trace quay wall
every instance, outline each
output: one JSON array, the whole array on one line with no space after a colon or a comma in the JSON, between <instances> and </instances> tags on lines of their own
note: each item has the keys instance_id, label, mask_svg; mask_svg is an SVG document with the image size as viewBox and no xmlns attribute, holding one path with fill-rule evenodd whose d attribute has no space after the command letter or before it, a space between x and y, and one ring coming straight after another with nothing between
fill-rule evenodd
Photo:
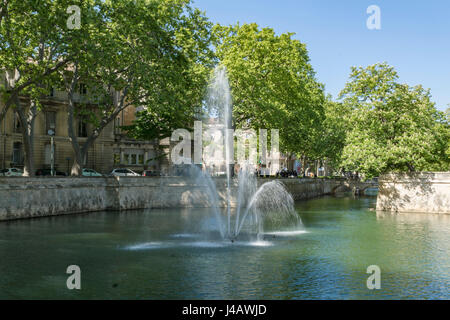
<instances>
[{"instance_id":1,"label":"quay wall","mask_svg":"<svg viewBox=\"0 0 450 320\"><path fill-rule=\"evenodd\" d=\"M82 177L78 178L70 177L36 177L32 178L20 177L0 177L0 221L48 216L114 210L128 210L162 208L192 207L210 207L211 205L208 194L209 189L207 185L198 184L195 180L189 178L173 177ZM295 200L307 199L332 193L340 182L336 180L320 179L283 179L282 181ZM226 178L214 178L220 206L226 207ZM237 182L233 179L232 184L231 205L236 204ZM258 184L262 184L273 179L259 179Z\"/></svg>"},{"instance_id":2,"label":"quay wall","mask_svg":"<svg viewBox=\"0 0 450 320\"><path fill-rule=\"evenodd\" d=\"M379 189L377 201L377 211L386 211L402 213L406 212L419 213L427 213L450 214L450 172L432 172L428 173L424 172L423 173L401 174L390 174L384 175L379 178Z\"/></svg>"}]
</instances>

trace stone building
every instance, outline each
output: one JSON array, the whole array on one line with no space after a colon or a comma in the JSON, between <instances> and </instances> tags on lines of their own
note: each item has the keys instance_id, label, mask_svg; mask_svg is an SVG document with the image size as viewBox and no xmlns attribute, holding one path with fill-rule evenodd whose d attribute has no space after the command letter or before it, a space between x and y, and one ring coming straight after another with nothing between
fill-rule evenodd
<instances>
[{"instance_id":1,"label":"stone building","mask_svg":"<svg viewBox=\"0 0 450 320\"><path fill-rule=\"evenodd\" d=\"M114 127L113 163L115 167L122 167L131 169L139 173L144 170L160 170L160 166L161 158L158 156L162 151L157 140L148 141L132 139L126 135L121 128L123 126L131 125L136 116L137 109L135 107L131 106L121 112L121 114L115 119Z\"/></svg>"},{"instance_id":2,"label":"stone building","mask_svg":"<svg viewBox=\"0 0 450 320\"><path fill-rule=\"evenodd\" d=\"M121 131L120 126L131 124L135 116L135 107L130 107L123 111L114 122L109 124L105 127L88 152L85 167L90 168L102 173L109 173L113 168L125 167L138 171L142 171L148 168L158 170L157 149L158 143L154 141L138 141L126 137L125 133ZM50 168L51 162L51 138L48 133L50 129L55 132L54 141L54 157L55 169L62 172L69 173L74 159L74 153L68 137L67 108L67 94L62 91L52 90L50 96L41 100L42 108L38 113L35 121L34 142L34 161L36 170ZM11 107L0 124L0 168L7 168L11 167L24 168L24 152L19 118ZM90 124L86 123L81 119L75 119L75 125L80 145L84 142L93 130ZM86 89L81 85L75 96L75 100L80 101L86 94ZM0 74L0 86L6 86L6 77ZM26 98L22 97L21 103L29 103ZM5 103L0 99L0 111Z\"/></svg>"}]
</instances>

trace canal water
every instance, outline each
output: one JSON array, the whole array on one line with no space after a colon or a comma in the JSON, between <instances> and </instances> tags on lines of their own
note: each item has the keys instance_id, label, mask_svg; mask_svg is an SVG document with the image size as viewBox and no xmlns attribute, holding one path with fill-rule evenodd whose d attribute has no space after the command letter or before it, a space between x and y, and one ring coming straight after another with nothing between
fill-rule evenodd
<instances>
[{"instance_id":1,"label":"canal water","mask_svg":"<svg viewBox=\"0 0 450 320\"><path fill-rule=\"evenodd\" d=\"M208 210L193 209L95 213L0 223L0 299L450 299L450 217L426 214L411 214L393 215L374 212L376 197L337 196L325 197L297 203L296 208L305 228L296 230L273 229L268 231L263 241L239 240L233 243L205 238L205 231L215 223ZM81 268L81 290L68 290L66 268L75 264ZM374 265L380 268L381 289L369 290L367 286L367 268Z\"/></svg>"}]
</instances>

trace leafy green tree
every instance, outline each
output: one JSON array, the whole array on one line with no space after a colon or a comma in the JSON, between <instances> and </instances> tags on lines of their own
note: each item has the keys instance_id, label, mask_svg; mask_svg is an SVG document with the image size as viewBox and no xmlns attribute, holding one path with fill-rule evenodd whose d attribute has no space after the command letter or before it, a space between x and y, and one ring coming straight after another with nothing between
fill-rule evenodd
<instances>
[{"instance_id":1,"label":"leafy green tree","mask_svg":"<svg viewBox=\"0 0 450 320\"><path fill-rule=\"evenodd\" d=\"M34 123L37 114L41 107L40 100L49 94L49 84L57 71L65 67L70 60L65 44L67 40L66 26L67 18L66 10L72 1L60 0L45 0L39 1L27 0L19 1L1 0L0 5L0 72L6 73L8 85L0 90L1 98L4 102L0 114L0 122L11 108L18 116L21 126L24 149L24 175L29 176L34 175L34 153L33 149Z\"/></svg>"},{"instance_id":2,"label":"leafy green tree","mask_svg":"<svg viewBox=\"0 0 450 320\"><path fill-rule=\"evenodd\" d=\"M214 65L215 61L214 53L211 48L212 35L211 30L212 25L200 10L191 8L190 1L179 1L178 9L183 9L185 14L180 11L171 18L170 29L166 31L168 37L166 41L171 48L177 48L178 61L175 63L168 59L162 62L159 68L165 72L160 78L157 90L143 110L137 113L137 118L132 125L123 127L133 138L149 140L156 139L163 139L170 136L175 129L182 128L193 128L193 121L201 114L203 99L205 94L210 72Z\"/></svg>"},{"instance_id":3,"label":"leafy green tree","mask_svg":"<svg viewBox=\"0 0 450 320\"><path fill-rule=\"evenodd\" d=\"M431 170L448 163L449 159L445 152L448 141L445 136L445 120L442 113L437 111L431 99L429 91L424 89L420 86L412 87L397 82L398 76L394 69L385 63L381 63L362 68L353 67L349 80L340 96L345 104L351 111L348 117L348 129L345 146L342 153L342 164L345 168L363 173L368 178L389 172L395 172Z\"/></svg>"},{"instance_id":4,"label":"leafy green tree","mask_svg":"<svg viewBox=\"0 0 450 320\"><path fill-rule=\"evenodd\" d=\"M439 154L440 161L434 164L430 169L434 171L450 171L450 107L444 112L440 112L436 126L435 134L436 134L438 144L437 151L438 156Z\"/></svg>"},{"instance_id":5,"label":"leafy green tree","mask_svg":"<svg viewBox=\"0 0 450 320\"><path fill-rule=\"evenodd\" d=\"M351 111L349 107L343 103L332 101L329 95L324 105L325 117L322 123L321 128L316 137L314 137L315 145L314 143L316 160L326 162L327 167L337 169L340 167L342 154L346 141L347 131L349 127L348 121L348 116Z\"/></svg>"},{"instance_id":6,"label":"leafy green tree","mask_svg":"<svg viewBox=\"0 0 450 320\"><path fill-rule=\"evenodd\" d=\"M280 147L281 151L292 154L305 155L312 155L314 151L314 137L318 136L324 116L323 106L325 98L323 92L323 86L316 80L314 71L309 61L308 53L305 44L292 38L293 33L288 33L276 35L272 28L259 28L257 24L249 24L229 26L215 25L214 30L216 37L216 54L221 64L227 68L233 99L233 116L234 126L240 128L265 129L280 129Z\"/></svg>"},{"instance_id":7,"label":"leafy green tree","mask_svg":"<svg viewBox=\"0 0 450 320\"><path fill-rule=\"evenodd\" d=\"M75 159L72 169L72 175L79 175L88 150L105 127L115 119L121 111L131 106L141 109L136 122L131 126L126 128L132 136L139 138L158 138L166 126L175 125L188 117L192 121L192 109L198 101L198 92L202 85L201 78L206 75L202 62L208 61L209 47L209 24L204 16L197 10L191 8L188 0L140 1L117 0L100 2L86 14L102 16L89 23L84 23L79 31L83 36L83 42L71 42L71 50L79 53L74 60L73 69L62 73L69 99L69 134L75 153ZM81 144L78 140L73 123L76 116L85 118L94 128L86 140ZM80 83L86 84L88 93L85 101L77 101L76 90Z\"/></svg>"}]
</instances>

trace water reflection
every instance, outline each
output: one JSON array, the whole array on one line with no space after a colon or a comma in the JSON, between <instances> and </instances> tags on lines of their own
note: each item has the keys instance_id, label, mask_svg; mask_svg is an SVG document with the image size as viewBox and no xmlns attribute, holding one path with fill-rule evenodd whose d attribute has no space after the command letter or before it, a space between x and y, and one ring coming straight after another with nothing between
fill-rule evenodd
<instances>
[{"instance_id":1,"label":"water reflection","mask_svg":"<svg viewBox=\"0 0 450 320\"><path fill-rule=\"evenodd\" d=\"M371 211L375 206L375 198L342 196L321 198L295 204L304 224L305 230L269 230L262 241L254 243L242 239L233 243L221 240L207 209L157 210L99 213L0 223L0 298L91 299L119 298L170 299L419 299L448 299L450 280L450 244L448 240L450 217L442 215L416 214L389 214ZM83 290L76 292L67 290L65 286L67 265L79 264L83 275ZM367 266L376 264L382 269L382 290L371 291L366 288Z\"/></svg>"}]
</instances>

